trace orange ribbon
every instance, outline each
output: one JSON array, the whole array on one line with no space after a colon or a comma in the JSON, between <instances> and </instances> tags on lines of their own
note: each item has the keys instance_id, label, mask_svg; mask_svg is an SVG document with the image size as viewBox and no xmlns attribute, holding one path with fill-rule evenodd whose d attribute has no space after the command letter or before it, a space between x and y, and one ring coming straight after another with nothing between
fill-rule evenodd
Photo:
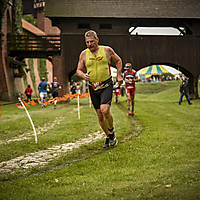
<instances>
[{"instance_id":1,"label":"orange ribbon","mask_svg":"<svg viewBox=\"0 0 200 200\"><path fill-rule=\"evenodd\" d=\"M90 95L88 94L90 93L84 93L80 95L79 94L76 93L72 95L70 94L66 94L62 97L58 97L54 99L52 99L52 98L47 101L44 102L44 103L40 101L42 100L38 99L37 100L38 104L41 104L39 105L43 104L47 105L51 104L56 100L58 101L56 102L62 101L66 101L70 98L77 98L78 96L78 94L81 99L82 98ZM37 103L33 100L29 100L28 103L23 100L22 100L24 104L26 107L30 107L30 105L37 105ZM16 106L19 108L23 108L20 103L16 103Z\"/></svg>"}]
</instances>

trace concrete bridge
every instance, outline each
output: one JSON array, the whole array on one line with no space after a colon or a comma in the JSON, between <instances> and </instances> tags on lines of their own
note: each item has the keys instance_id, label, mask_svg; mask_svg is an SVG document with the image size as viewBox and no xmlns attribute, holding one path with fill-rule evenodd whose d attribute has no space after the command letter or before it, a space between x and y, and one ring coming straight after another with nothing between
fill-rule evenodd
<instances>
[{"instance_id":1,"label":"concrete bridge","mask_svg":"<svg viewBox=\"0 0 200 200\"><path fill-rule=\"evenodd\" d=\"M188 2L188 0L129 0L126 1L120 0L97 1L93 0L75 1L61 0L56 2L53 0L46 0L46 16L52 20L54 25L58 26L61 30L61 44L62 42L61 62L59 63L54 60L56 67L54 72L63 82L69 80L71 75L75 72L79 55L81 51L85 48L84 39L84 32L90 29L96 30L100 38L100 44L109 45L121 56L124 62L132 62L137 70L151 64L166 64L180 70L189 77L191 98L198 98L198 79L200 72L200 42L199 38L200 34L200 1L196 0L192 0ZM132 36L129 32L130 27L173 27L181 30L184 36Z\"/></svg>"}]
</instances>

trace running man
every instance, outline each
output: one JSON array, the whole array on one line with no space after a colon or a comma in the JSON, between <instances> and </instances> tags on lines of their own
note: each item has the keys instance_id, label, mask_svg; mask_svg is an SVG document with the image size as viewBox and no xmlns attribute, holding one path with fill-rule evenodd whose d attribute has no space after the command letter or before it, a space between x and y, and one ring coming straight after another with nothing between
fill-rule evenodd
<instances>
[{"instance_id":1,"label":"running man","mask_svg":"<svg viewBox=\"0 0 200 200\"><path fill-rule=\"evenodd\" d=\"M107 137L103 148L106 148L110 146L114 146L117 142L115 135L113 124L113 118L110 109L112 99L113 85L110 67L111 61L116 65L117 71L117 81L121 84L123 80L122 75L121 77L122 63L121 58L117 55L111 47L99 45L99 39L95 31L91 30L85 33L85 40L87 48L81 52L78 63L77 71L76 72L78 76L89 82L89 90L91 98L92 103L96 111L100 125ZM88 71L84 74L84 68Z\"/></svg>"},{"instance_id":2,"label":"running man","mask_svg":"<svg viewBox=\"0 0 200 200\"><path fill-rule=\"evenodd\" d=\"M46 107L45 100L47 97L47 90L48 84L49 83L45 82L45 78L43 76L42 78L42 82L40 82L38 88L42 104L42 108L45 107Z\"/></svg>"},{"instance_id":3,"label":"running man","mask_svg":"<svg viewBox=\"0 0 200 200\"><path fill-rule=\"evenodd\" d=\"M127 69L127 71L125 71L124 76L125 85L127 98L128 114L129 115L133 116L134 114L134 101L136 86L135 88L135 83L138 79L137 75L136 77L136 72L133 68L131 63L126 63L125 65L125 69Z\"/></svg>"},{"instance_id":4,"label":"running man","mask_svg":"<svg viewBox=\"0 0 200 200\"><path fill-rule=\"evenodd\" d=\"M54 104L54 109L56 109L57 100L58 94L58 89L61 89L61 87L57 81L57 77L55 77L54 76L53 81L51 84L51 91L54 101L53 100Z\"/></svg>"}]
</instances>

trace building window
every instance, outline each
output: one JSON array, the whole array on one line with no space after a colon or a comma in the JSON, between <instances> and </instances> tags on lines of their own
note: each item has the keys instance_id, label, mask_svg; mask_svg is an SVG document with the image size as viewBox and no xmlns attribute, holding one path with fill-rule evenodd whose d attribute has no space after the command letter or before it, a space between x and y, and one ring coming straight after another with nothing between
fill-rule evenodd
<instances>
[{"instance_id":1,"label":"building window","mask_svg":"<svg viewBox=\"0 0 200 200\"><path fill-rule=\"evenodd\" d=\"M45 6L45 1L43 0L34 0L34 8L44 8Z\"/></svg>"},{"instance_id":2,"label":"building window","mask_svg":"<svg viewBox=\"0 0 200 200\"><path fill-rule=\"evenodd\" d=\"M101 29L112 29L112 24L100 24L99 27Z\"/></svg>"},{"instance_id":3,"label":"building window","mask_svg":"<svg viewBox=\"0 0 200 200\"><path fill-rule=\"evenodd\" d=\"M185 28L181 27L177 28L171 27L131 27L129 30L130 35L179 35L177 36L185 35L186 31Z\"/></svg>"},{"instance_id":4,"label":"building window","mask_svg":"<svg viewBox=\"0 0 200 200\"><path fill-rule=\"evenodd\" d=\"M90 26L90 24L78 24L78 29L91 29Z\"/></svg>"}]
</instances>

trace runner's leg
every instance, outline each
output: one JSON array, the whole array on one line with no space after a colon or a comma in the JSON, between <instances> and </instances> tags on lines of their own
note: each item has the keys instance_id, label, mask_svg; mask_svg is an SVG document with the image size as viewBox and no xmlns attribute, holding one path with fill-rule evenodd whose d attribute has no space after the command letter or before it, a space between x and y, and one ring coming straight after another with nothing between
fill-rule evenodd
<instances>
[{"instance_id":1,"label":"runner's leg","mask_svg":"<svg viewBox=\"0 0 200 200\"><path fill-rule=\"evenodd\" d=\"M101 127L107 136L109 135L108 127L104 117L100 109L96 109L96 111L98 118L99 123Z\"/></svg>"},{"instance_id":2,"label":"runner's leg","mask_svg":"<svg viewBox=\"0 0 200 200\"><path fill-rule=\"evenodd\" d=\"M112 115L110 111L110 105L108 104L102 104L100 107L100 109L104 119L106 127L109 132L111 133L113 132L108 130L111 130L113 129L113 119Z\"/></svg>"},{"instance_id":3,"label":"runner's leg","mask_svg":"<svg viewBox=\"0 0 200 200\"><path fill-rule=\"evenodd\" d=\"M130 111L130 104L131 98L130 93L127 93L127 101L128 111Z\"/></svg>"},{"instance_id":4,"label":"runner's leg","mask_svg":"<svg viewBox=\"0 0 200 200\"><path fill-rule=\"evenodd\" d=\"M134 112L134 96L135 95L131 96L131 100L132 108L132 112Z\"/></svg>"}]
</instances>

